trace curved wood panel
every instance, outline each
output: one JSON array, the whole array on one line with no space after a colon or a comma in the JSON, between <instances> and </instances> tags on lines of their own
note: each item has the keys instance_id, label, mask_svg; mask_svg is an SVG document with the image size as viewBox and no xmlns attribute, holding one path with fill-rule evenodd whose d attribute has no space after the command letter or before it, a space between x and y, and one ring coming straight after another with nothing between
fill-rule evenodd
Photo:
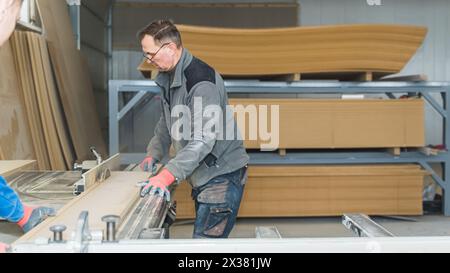
<instances>
[{"instance_id":1,"label":"curved wood panel","mask_svg":"<svg viewBox=\"0 0 450 273\"><path fill-rule=\"evenodd\" d=\"M233 29L202 27L182 25L177 26L182 34L184 46L190 50L194 55L212 66L223 75L277 75L299 73L369 72L398 73L412 57L423 42L427 32L426 27L398 25L360 24L362 25L339 25L285 28L261 29ZM145 71L151 70L151 66L143 63L138 69Z\"/></svg>"}]
</instances>

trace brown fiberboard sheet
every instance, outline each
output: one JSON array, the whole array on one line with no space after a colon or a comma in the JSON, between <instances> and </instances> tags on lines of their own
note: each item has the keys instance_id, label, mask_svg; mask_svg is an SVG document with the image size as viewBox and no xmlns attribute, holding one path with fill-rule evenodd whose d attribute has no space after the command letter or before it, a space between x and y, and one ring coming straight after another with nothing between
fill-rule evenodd
<instances>
[{"instance_id":1,"label":"brown fiberboard sheet","mask_svg":"<svg viewBox=\"0 0 450 273\"><path fill-rule=\"evenodd\" d=\"M20 88L24 98L24 102L27 115L27 119L31 134L31 137L36 155L37 164L39 170L51 170L50 161L47 148L45 143L42 122L39 110L35 85L32 74L31 60L25 33L21 31L15 31L11 39L15 58Z\"/></svg>"},{"instance_id":2,"label":"brown fiberboard sheet","mask_svg":"<svg viewBox=\"0 0 450 273\"><path fill-rule=\"evenodd\" d=\"M95 146L100 153L106 157L107 153L106 147L101 133L101 129L98 116L95 105L95 101L92 87L86 79L85 70L88 68L83 66L80 56L80 52L76 48L67 7L66 2L62 0L57 1L53 0L37 0L41 14L45 31L45 37L52 45L53 52L50 52L51 59L53 66L58 68L56 72L57 76L58 87L64 111L76 153L76 157L78 161L85 160L91 157L89 147Z\"/></svg>"},{"instance_id":3,"label":"brown fiberboard sheet","mask_svg":"<svg viewBox=\"0 0 450 273\"><path fill-rule=\"evenodd\" d=\"M35 154L32 143L30 129L27 122L25 109L23 99L19 87L19 83L15 66L11 45L7 41L0 49L0 106L2 113L0 116L0 154L3 160L18 160L35 159Z\"/></svg>"}]
</instances>

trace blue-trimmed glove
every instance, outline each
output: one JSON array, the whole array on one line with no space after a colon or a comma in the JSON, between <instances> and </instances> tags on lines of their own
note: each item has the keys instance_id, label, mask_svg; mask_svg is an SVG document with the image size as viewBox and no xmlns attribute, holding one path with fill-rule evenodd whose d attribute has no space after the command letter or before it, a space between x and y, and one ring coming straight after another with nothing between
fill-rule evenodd
<instances>
[{"instance_id":1,"label":"blue-trimmed glove","mask_svg":"<svg viewBox=\"0 0 450 273\"><path fill-rule=\"evenodd\" d=\"M170 193L168 189L170 185L172 185L176 180L176 179L167 169L163 169L157 176L152 177L147 181L145 183L141 190L141 197L145 197L148 194L158 194L163 197L166 196L167 201L170 201Z\"/></svg>"},{"instance_id":2,"label":"blue-trimmed glove","mask_svg":"<svg viewBox=\"0 0 450 273\"><path fill-rule=\"evenodd\" d=\"M56 212L53 208L45 207L32 207L24 205L24 215L22 219L17 223L23 230L25 233L29 231L45 220L47 218L50 216L55 216Z\"/></svg>"},{"instance_id":3,"label":"blue-trimmed glove","mask_svg":"<svg viewBox=\"0 0 450 273\"><path fill-rule=\"evenodd\" d=\"M154 157L149 156L145 158L140 165L140 168L145 172L151 172L152 175L156 175L157 171L157 163L158 161L153 158Z\"/></svg>"}]
</instances>

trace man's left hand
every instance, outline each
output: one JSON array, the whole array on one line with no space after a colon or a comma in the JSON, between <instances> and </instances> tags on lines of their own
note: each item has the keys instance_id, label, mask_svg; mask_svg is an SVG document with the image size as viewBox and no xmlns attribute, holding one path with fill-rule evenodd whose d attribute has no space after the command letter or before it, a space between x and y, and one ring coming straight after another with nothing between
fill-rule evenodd
<instances>
[{"instance_id":1,"label":"man's left hand","mask_svg":"<svg viewBox=\"0 0 450 273\"><path fill-rule=\"evenodd\" d=\"M144 197L148 194L158 194L163 197L166 196L167 201L170 201L170 193L168 189L169 186L173 184L176 180L174 176L167 169L163 169L159 174L155 176L150 178L142 188L140 196Z\"/></svg>"}]
</instances>

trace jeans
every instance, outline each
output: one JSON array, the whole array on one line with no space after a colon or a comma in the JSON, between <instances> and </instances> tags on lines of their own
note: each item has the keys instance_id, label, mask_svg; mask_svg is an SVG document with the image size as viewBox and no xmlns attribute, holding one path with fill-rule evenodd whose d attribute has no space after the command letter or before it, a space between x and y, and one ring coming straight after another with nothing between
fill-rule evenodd
<instances>
[{"instance_id":1,"label":"jeans","mask_svg":"<svg viewBox=\"0 0 450 273\"><path fill-rule=\"evenodd\" d=\"M15 191L9 186L4 178L0 176L0 218L3 218L11 222L19 222L24 215L24 209L21 201L19 197Z\"/></svg>"},{"instance_id":2,"label":"jeans","mask_svg":"<svg viewBox=\"0 0 450 273\"><path fill-rule=\"evenodd\" d=\"M193 238L228 238L229 235L235 224L239 209L247 176L247 166L234 172L219 176L212 179L204 185L197 188L193 188L192 192L192 196L195 202L196 216Z\"/></svg>"}]
</instances>

